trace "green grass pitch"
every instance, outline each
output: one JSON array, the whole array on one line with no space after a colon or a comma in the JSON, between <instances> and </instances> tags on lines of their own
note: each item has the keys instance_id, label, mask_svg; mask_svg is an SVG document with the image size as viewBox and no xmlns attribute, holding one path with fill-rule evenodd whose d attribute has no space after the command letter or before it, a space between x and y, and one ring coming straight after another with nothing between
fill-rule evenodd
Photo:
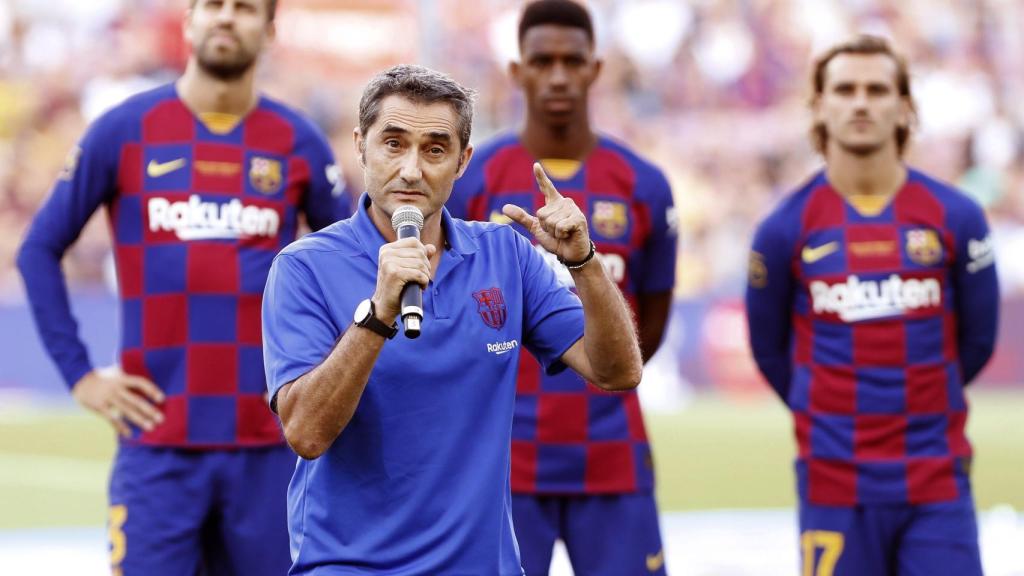
<instances>
[{"instance_id":1,"label":"green grass pitch","mask_svg":"<svg viewBox=\"0 0 1024 576\"><path fill-rule=\"evenodd\" d=\"M660 508L664 511L734 508L789 507L795 502L791 461L794 450L789 418L782 406L770 399L737 403L704 396L679 413L647 415L647 423L654 446ZM113 434L105 423L79 410L6 407L0 410L0 520L0 530L63 526L98 526L104 524L107 480L114 444ZM1018 431L1024 408L1024 392L970 391L972 409L968 432L975 447L974 480L976 502L982 510L1001 503L1024 511L1024 435Z\"/></svg>"}]
</instances>

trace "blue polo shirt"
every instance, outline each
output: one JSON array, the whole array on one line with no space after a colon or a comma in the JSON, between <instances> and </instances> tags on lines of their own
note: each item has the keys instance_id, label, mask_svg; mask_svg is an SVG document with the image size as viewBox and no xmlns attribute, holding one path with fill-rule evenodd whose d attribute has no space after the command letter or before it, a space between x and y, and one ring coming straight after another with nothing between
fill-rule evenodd
<instances>
[{"instance_id":1,"label":"blue polo shirt","mask_svg":"<svg viewBox=\"0 0 1024 576\"><path fill-rule=\"evenodd\" d=\"M584 334L580 299L558 282L551 269L529 241L506 225L464 222L443 211L447 243L435 277L423 294L425 316L421 336L411 341L400 334L384 344L351 422L324 455L313 461L300 459L288 491L289 523L294 574L343 575L522 575L510 514L509 451L519 352L523 345L552 373L565 369L559 358ZM375 291L379 249L386 242L368 215L369 198L364 194L357 214L293 243L277 257L271 269L263 303L263 330L267 381L271 397L283 386L318 366L351 323L356 305Z\"/></svg>"}]
</instances>

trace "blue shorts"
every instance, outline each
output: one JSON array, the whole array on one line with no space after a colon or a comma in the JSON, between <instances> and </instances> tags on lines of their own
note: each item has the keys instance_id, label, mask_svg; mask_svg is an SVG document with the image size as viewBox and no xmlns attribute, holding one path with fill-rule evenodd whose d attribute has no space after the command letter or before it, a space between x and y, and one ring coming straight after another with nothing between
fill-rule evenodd
<instances>
[{"instance_id":1,"label":"blue shorts","mask_svg":"<svg viewBox=\"0 0 1024 576\"><path fill-rule=\"evenodd\" d=\"M286 574L291 564L287 526L286 499L287 486L295 467L296 457L287 446L207 451L121 445L116 456L110 480L108 529L112 572L115 576L271 575L280 576Z\"/></svg>"},{"instance_id":2,"label":"blue shorts","mask_svg":"<svg viewBox=\"0 0 1024 576\"><path fill-rule=\"evenodd\" d=\"M512 513L523 566L527 576L548 575L556 539L563 539L575 576L618 576L638 574L665 575L664 556L658 522L658 513L653 494L576 495L562 496L512 494Z\"/></svg>"},{"instance_id":3,"label":"blue shorts","mask_svg":"<svg viewBox=\"0 0 1024 576\"><path fill-rule=\"evenodd\" d=\"M955 501L921 505L878 505L847 507L813 505L802 501L799 513L801 552L803 575L824 576L982 576L975 510L970 493Z\"/></svg>"}]
</instances>

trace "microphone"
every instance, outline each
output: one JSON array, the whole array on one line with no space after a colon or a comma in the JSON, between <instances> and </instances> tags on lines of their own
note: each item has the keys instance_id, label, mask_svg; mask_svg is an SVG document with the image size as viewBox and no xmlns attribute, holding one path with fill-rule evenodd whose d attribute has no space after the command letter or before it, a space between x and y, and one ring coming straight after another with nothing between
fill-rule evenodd
<instances>
[{"instance_id":1,"label":"microphone","mask_svg":"<svg viewBox=\"0 0 1024 576\"><path fill-rule=\"evenodd\" d=\"M401 316L405 336L410 339L416 339L420 334L423 317L422 296L422 288L418 283L410 282L403 287L400 298ZM397 235L398 239L413 237L419 239L424 220L421 211L414 206L401 206L393 213L391 221L393 229Z\"/></svg>"}]
</instances>

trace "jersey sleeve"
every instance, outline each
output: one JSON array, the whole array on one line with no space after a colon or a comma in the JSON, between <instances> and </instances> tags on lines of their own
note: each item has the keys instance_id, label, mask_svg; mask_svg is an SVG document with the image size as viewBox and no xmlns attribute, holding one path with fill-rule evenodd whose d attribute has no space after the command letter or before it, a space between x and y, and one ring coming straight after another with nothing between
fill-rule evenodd
<instances>
[{"instance_id":1,"label":"jersey sleeve","mask_svg":"<svg viewBox=\"0 0 1024 576\"><path fill-rule=\"evenodd\" d=\"M463 175L454 182L453 190L445 206L452 217L467 220L476 219L471 212L470 207L475 199L484 195L486 191L484 173L485 160L471 160L469 165Z\"/></svg>"},{"instance_id":2,"label":"jersey sleeve","mask_svg":"<svg viewBox=\"0 0 1024 576\"><path fill-rule=\"evenodd\" d=\"M584 323L582 304L576 294L559 282L553 270L529 241L517 232L509 229L509 233L513 236L523 278L524 324L523 328L524 344L551 376L567 368L560 358L577 341L583 337Z\"/></svg>"},{"instance_id":3,"label":"jersey sleeve","mask_svg":"<svg viewBox=\"0 0 1024 576\"><path fill-rule=\"evenodd\" d=\"M677 215L670 186L664 175L659 170L651 170L647 178L637 184L648 192L645 196L649 210L651 222L651 233L644 246L642 281L638 289L639 293L665 292L673 288L675 279L678 233Z\"/></svg>"},{"instance_id":4,"label":"jersey sleeve","mask_svg":"<svg viewBox=\"0 0 1024 576\"><path fill-rule=\"evenodd\" d=\"M999 292L994 250L988 226L982 209L971 201L955 213L962 218L956 240L956 260L954 264L955 304L958 329L957 342L963 380L965 385L975 378L990 358L994 350L997 331L999 307Z\"/></svg>"},{"instance_id":5,"label":"jersey sleeve","mask_svg":"<svg viewBox=\"0 0 1024 576\"><path fill-rule=\"evenodd\" d=\"M348 218L352 213L353 199L346 185L344 175L340 167L336 162L331 148L321 133L311 127L312 133L303 154L309 164L310 172L309 188L304 200L303 209L310 228L315 231L341 220Z\"/></svg>"},{"instance_id":6,"label":"jersey sleeve","mask_svg":"<svg viewBox=\"0 0 1024 576\"><path fill-rule=\"evenodd\" d=\"M325 300L314 275L305 263L292 254L281 254L273 261L263 297L262 314L263 348L267 387L272 406L277 393L282 386L295 380L319 365L333 348L341 333L333 323Z\"/></svg>"},{"instance_id":7,"label":"jersey sleeve","mask_svg":"<svg viewBox=\"0 0 1024 576\"><path fill-rule=\"evenodd\" d=\"M793 241L788 238L783 223L774 215L763 222L755 234L749 262L749 269L746 293L746 314L750 346L757 366L772 387L785 402L788 397L792 372L790 353L791 331L791 313L793 302L794 281L790 269Z\"/></svg>"},{"instance_id":8,"label":"jersey sleeve","mask_svg":"<svg viewBox=\"0 0 1024 576\"><path fill-rule=\"evenodd\" d=\"M110 119L106 116L97 120L69 155L64 168L49 195L30 225L17 256L17 265L23 279L32 315L45 348L56 364L66 384L70 388L93 368L86 347L79 337L77 324L70 307L66 281L61 268L61 261L66 251L77 239L91 216L101 204L108 202L116 191L117 164L115 155L121 148L115 140Z\"/></svg>"}]
</instances>

